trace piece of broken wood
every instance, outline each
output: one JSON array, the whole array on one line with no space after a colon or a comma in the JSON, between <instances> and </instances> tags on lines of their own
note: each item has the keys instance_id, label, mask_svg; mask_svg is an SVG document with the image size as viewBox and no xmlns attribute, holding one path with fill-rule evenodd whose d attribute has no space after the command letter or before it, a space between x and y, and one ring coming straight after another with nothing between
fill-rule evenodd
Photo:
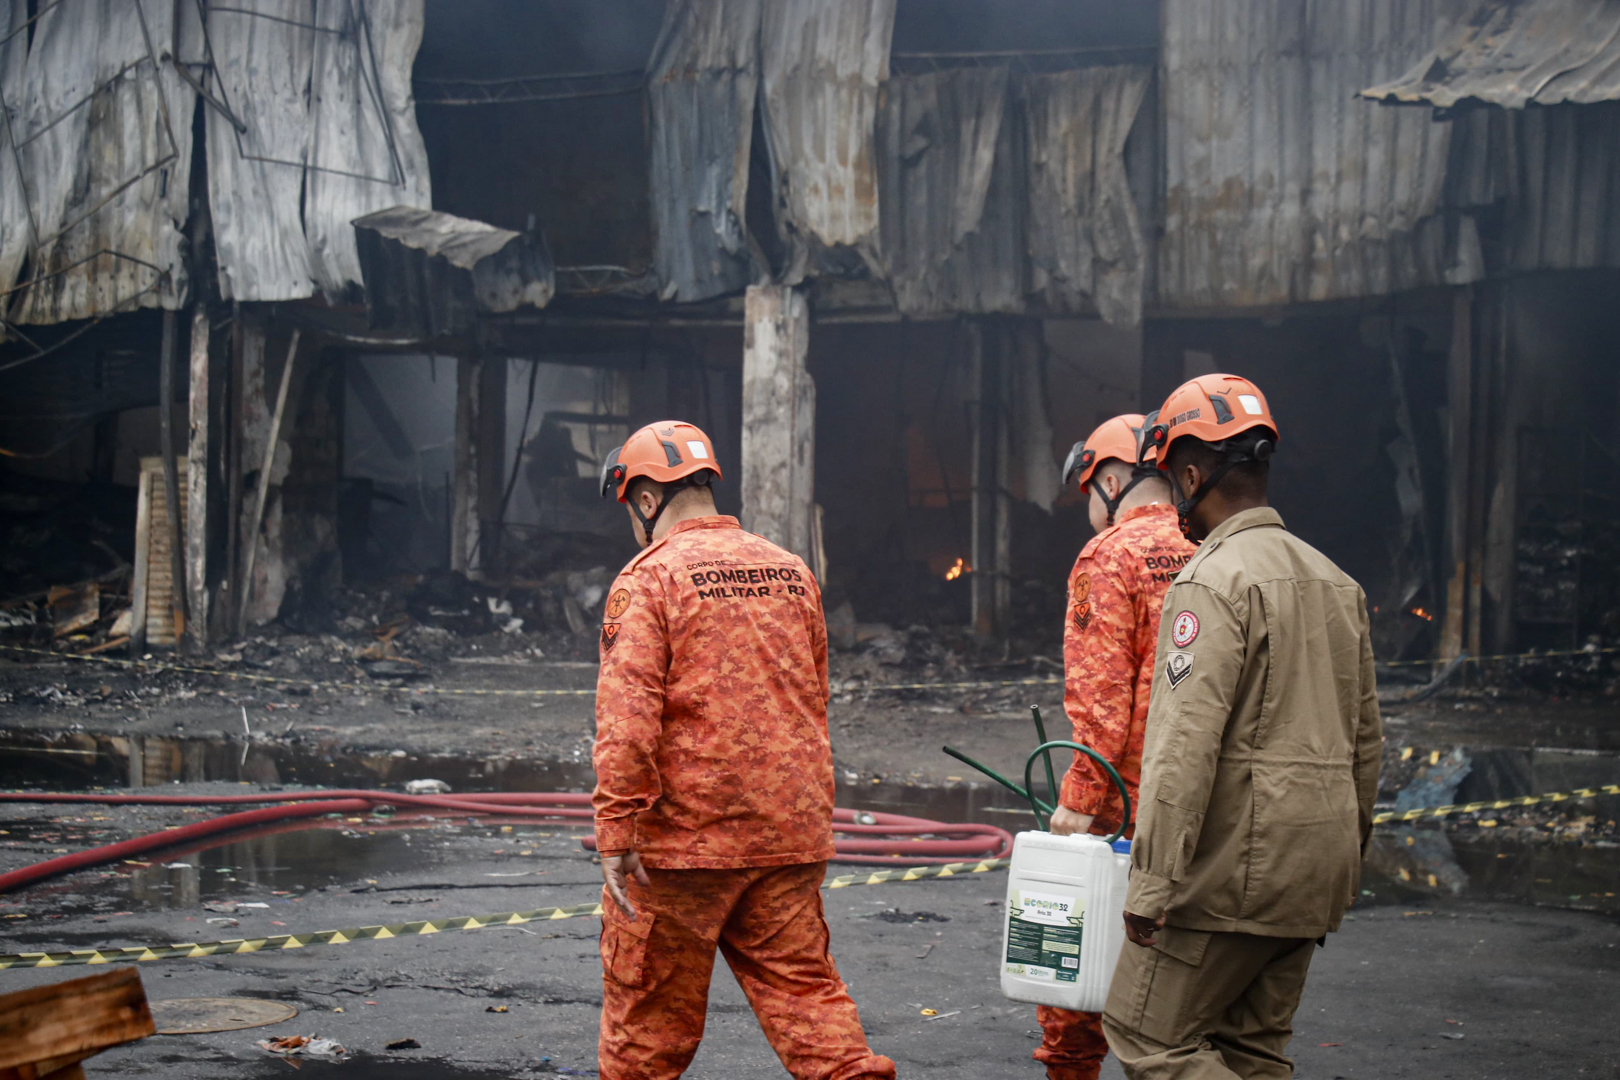
<instances>
[{"instance_id":1,"label":"piece of broken wood","mask_svg":"<svg viewBox=\"0 0 1620 1080\"><path fill-rule=\"evenodd\" d=\"M116 970L0 996L0 1080L66 1080L79 1075L78 1062L101 1051L153 1035L156 1031L137 969L123 966Z\"/></svg>"},{"instance_id":2,"label":"piece of broken wood","mask_svg":"<svg viewBox=\"0 0 1620 1080\"><path fill-rule=\"evenodd\" d=\"M100 587L96 581L92 580L72 585L53 586L48 590L47 601L52 617L54 636L60 638L94 624L100 619Z\"/></svg>"},{"instance_id":3,"label":"piece of broken wood","mask_svg":"<svg viewBox=\"0 0 1620 1080\"><path fill-rule=\"evenodd\" d=\"M126 634L121 636L112 637L101 643L92 647L78 651L75 655L87 656L97 654L127 645L131 638Z\"/></svg>"}]
</instances>

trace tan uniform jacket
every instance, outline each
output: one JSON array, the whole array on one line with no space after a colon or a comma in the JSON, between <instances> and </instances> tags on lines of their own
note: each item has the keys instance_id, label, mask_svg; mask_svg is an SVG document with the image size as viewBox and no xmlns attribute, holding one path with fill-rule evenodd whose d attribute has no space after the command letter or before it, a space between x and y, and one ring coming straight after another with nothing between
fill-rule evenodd
<instances>
[{"instance_id":1,"label":"tan uniform jacket","mask_svg":"<svg viewBox=\"0 0 1620 1080\"><path fill-rule=\"evenodd\" d=\"M1141 797L1126 910L1183 928L1285 937L1317 937L1336 928L1358 887L1362 846L1371 829L1382 741L1365 599L1359 586L1321 554L1288 532L1274 509L1256 508L1233 516L1211 533L1165 596L1146 733Z\"/></svg>"}]
</instances>

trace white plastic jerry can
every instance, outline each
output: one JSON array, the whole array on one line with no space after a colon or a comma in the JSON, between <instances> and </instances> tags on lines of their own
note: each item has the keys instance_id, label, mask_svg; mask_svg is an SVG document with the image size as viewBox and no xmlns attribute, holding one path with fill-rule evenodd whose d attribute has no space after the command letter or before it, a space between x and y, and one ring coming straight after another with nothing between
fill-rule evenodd
<instances>
[{"instance_id":1,"label":"white plastic jerry can","mask_svg":"<svg viewBox=\"0 0 1620 1080\"><path fill-rule=\"evenodd\" d=\"M1029 830L1016 835L1008 883L1006 921L1002 953L1001 989L1008 999L1089 1012L1102 1012L1117 959L1125 939L1123 920L1130 861L1128 839L1111 843L1096 835L1059 835Z\"/></svg>"}]
</instances>

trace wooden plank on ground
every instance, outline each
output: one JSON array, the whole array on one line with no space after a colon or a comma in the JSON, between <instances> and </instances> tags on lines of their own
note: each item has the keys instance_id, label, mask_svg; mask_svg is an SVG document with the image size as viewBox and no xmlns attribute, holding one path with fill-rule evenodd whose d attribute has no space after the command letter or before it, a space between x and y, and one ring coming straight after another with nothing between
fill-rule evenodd
<instances>
[{"instance_id":1,"label":"wooden plank on ground","mask_svg":"<svg viewBox=\"0 0 1620 1080\"><path fill-rule=\"evenodd\" d=\"M0 1071L51 1062L55 1069L73 1065L75 1059L155 1034L155 1027L137 969L122 966L116 970L0 996Z\"/></svg>"}]
</instances>

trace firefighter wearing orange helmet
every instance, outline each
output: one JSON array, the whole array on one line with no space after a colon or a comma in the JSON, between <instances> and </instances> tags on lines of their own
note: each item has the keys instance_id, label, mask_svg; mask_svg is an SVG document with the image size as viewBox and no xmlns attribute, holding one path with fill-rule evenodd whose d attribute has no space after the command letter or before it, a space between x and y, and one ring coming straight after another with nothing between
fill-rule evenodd
<instances>
[{"instance_id":1,"label":"firefighter wearing orange helmet","mask_svg":"<svg viewBox=\"0 0 1620 1080\"><path fill-rule=\"evenodd\" d=\"M641 551L619 575L605 601L597 695L595 835L604 875L599 1073L603 1080L661 1080L682 1075L701 1041L716 948L723 953L780 1059L794 1077L839 1080L895 1077L894 1063L870 1050L857 1011L829 955L820 889L831 854L834 781L827 726L827 640L818 585L800 558L740 528L735 518L717 515L710 486L722 477L710 439L693 425L665 420L638 430L602 466L601 490L627 506Z\"/></svg>"},{"instance_id":2,"label":"firefighter wearing orange helmet","mask_svg":"<svg viewBox=\"0 0 1620 1080\"><path fill-rule=\"evenodd\" d=\"M1125 915L1128 943L1118 960L1104 1014L1104 1031L1128 1078L1158 1079L1293 1075L1286 1048L1314 946L1336 929L1355 892L1376 793L1381 751L1381 730L1364 593L1339 567L1288 531L1267 498L1269 467L1279 436L1264 395L1249 379L1218 373L1193 379L1170 394L1150 431L1158 462L1176 490L1182 528L1200 546L1165 595L1142 763L1142 781Z\"/></svg>"},{"instance_id":3,"label":"firefighter wearing orange helmet","mask_svg":"<svg viewBox=\"0 0 1620 1080\"><path fill-rule=\"evenodd\" d=\"M1064 467L1064 481L1076 480L1087 497L1090 523L1096 535L1082 548L1069 578L1069 599L1064 628L1065 705L1075 740L1094 749L1116 767L1135 803L1162 599L1173 575L1195 551L1178 529L1167 478L1154 466L1155 450L1146 438L1154 417L1130 414L1111 418L1073 448ZM1108 1050L1099 1015L1040 1005L1036 1011L1044 1036L1033 1057L1047 1066L1048 1080L1095 1080ZM1124 811L1118 794L1089 758L1078 755L1063 780L1050 826L1053 833L1112 833Z\"/></svg>"}]
</instances>

